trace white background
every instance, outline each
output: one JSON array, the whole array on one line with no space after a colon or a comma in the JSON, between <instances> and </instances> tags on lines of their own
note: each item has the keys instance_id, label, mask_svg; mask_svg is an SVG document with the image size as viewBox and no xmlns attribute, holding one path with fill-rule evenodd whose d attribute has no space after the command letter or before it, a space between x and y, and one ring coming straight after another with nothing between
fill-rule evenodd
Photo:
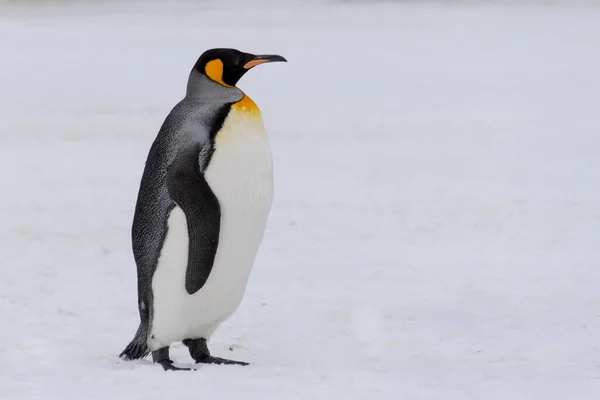
<instances>
[{"instance_id":1,"label":"white background","mask_svg":"<svg viewBox=\"0 0 600 400\"><path fill-rule=\"evenodd\" d=\"M460 3L310 2L144 3L0 3L0 399L545 399L598 399L600 389L600 9L591 2L555 3L550 6ZM189 70L202 52L209 47L233 47L249 52L283 54L290 63L256 67L239 84L261 106L275 156L276 195L268 227L243 303L235 315L217 331L210 345L214 355L253 362L250 367L202 366L192 373L166 373L148 360L122 363L117 357L138 328L135 267L130 248L130 226L146 153L167 113L183 95ZM184 347L175 344L173 354L179 365L192 365Z\"/></svg>"}]
</instances>

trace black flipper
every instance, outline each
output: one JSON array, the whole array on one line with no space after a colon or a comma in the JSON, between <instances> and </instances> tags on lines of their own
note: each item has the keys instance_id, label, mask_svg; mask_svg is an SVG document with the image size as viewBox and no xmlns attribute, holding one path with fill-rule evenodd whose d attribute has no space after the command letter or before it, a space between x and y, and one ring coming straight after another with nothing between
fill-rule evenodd
<instances>
[{"instance_id":1,"label":"black flipper","mask_svg":"<svg viewBox=\"0 0 600 400\"><path fill-rule=\"evenodd\" d=\"M169 347L167 346L152 352L152 357L154 362L161 365L165 371L173 370L174 371L188 371L192 369L188 368L180 368L174 366L172 361L169 356Z\"/></svg>"},{"instance_id":2,"label":"black flipper","mask_svg":"<svg viewBox=\"0 0 600 400\"><path fill-rule=\"evenodd\" d=\"M189 350L191 356L197 363L216 364L236 365L240 365L245 366L250 364L245 362L230 360L211 356L209 351L207 345L206 339L201 338L199 339L187 339L183 340L183 344L187 346Z\"/></svg>"},{"instance_id":3,"label":"black flipper","mask_svg":"<svg viewBox=\"0 0 600 400\"><path fill-rule=\"evenodd\" d=\"M188 263L185 280L185 286L188 293L193 294L202 288L209 276L213 265L217 249L219 236L221 215L219 202L200 171L199 158L201 148L198 144L180 149L175 160L167 170L167 188L172 199L182 210L186 216L189 241Z\"/></svg>"}]
</instances>

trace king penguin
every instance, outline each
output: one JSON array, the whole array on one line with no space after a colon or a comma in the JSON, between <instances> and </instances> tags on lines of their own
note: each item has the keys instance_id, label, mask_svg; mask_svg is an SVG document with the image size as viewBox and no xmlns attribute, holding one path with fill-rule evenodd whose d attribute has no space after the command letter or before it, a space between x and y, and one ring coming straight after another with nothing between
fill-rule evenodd
<instances>
[{"instance_id":1,"label":"king penguin","mask_svg":"<svg viewBox=\"0 0 600 400\"><path fill-rule=\"evenodd\" d=\"M234 313L242 300L256 255L263 237L273 198L273 164L270 146L259 108L236 84L248 70L261 64L288 60L278 55L255 55L232 49L220 48L207 50L198 58L189 75L185 97L171 110L163 123L149 151L141 180L132 225L132 246L137 272L138 309L141 321L134 338L120 355L123 360L141 359L151 353L153 361L167 370L180 370L169 357L169 347L174 342L182 341L196 363L248 365L248 363L211 356L206 343L217 327Z\"/></svg>"}]
</instances>

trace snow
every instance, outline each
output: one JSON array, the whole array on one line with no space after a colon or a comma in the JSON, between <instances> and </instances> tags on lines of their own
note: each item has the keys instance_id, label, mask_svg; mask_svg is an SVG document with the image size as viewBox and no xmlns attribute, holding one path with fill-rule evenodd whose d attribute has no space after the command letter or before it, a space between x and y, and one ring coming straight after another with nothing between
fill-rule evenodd
<instances>
[{"instance_id":1,"label":"snow","mask_svg":"<svg viewBox=\"0 0 600 400\"><path fill-rule=\"evenodd\" d=\"M597 399L600 388L600 185L600 117L600 8L590 3L519 4L310 2L304 3L189 3L174 4L56 3L40 5L15 1L0 4L1 61L0 66L0 167L2 184L0 238L0 399L462 399ZM266 234L241 307L216 333L210 345L214 355L253 362L250 367L202 366L193 373L166 373L149 361L122 362L117 356L137 330L135 269L128 234L146 152L165 116L182 95L189 70L202 50L211 47L234 47L251 52L283 54L290 63L257 67L239 84L261 106L275 156L276 194ZM179 366L192 365L184 348L177 344L172 353Z\"/></svg>"}]
</instances>

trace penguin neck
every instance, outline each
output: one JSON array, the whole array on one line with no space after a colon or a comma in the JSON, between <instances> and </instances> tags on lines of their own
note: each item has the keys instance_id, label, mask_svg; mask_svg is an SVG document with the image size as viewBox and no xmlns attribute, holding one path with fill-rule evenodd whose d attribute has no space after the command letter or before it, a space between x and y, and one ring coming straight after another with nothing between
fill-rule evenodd
<instances>
[{"instance_id":1,"label":"penguin neck","mask_svg":"<svg viewBox=\"0 0 600 400\"><path fill-rule=\"evenodd\" d=\"M226 87L212 80L203 74L201 74L192 69L188 82L186 94L186 98L192 98L199 99L206 101L228 103L232 104L235 109L245 115L256 118L261 118L261 113L259 108L255 102L239 88L235 87Z\"/></svg>"},{"instance_id":2,"label":"penguin neck","mask_svg":"<svg viewBox=\"0 0 600 400\"><path fill-rule=\"evenodd\" d=\"M235 103L244 99L245 95L238 87L226 87L212 80L205 75L193 70L192 70L189 77L186 92L186 98L195 98L208 101L214 101L226 103Z\"/></svg>"}]
</instances>

